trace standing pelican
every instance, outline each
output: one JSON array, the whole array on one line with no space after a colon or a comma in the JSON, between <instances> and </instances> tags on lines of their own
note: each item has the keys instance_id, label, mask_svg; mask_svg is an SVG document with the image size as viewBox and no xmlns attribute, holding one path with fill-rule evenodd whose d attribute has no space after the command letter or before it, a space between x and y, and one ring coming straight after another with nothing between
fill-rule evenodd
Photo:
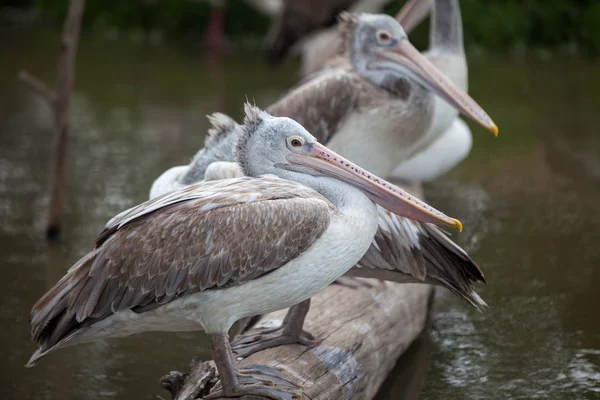
<instances>
[{"instance_id":1,"label":"standing pelican","mask_svg":"<svg viewBox=\"0 0 600 400\"><path fill-rule=\"evenodd\" d=\"M237 161L247 177L202 183L163 195L125 211L110 220L96 242L95 248L71 267L65 276L33 306L31 318L33 340L40 346L28 362L30 367L48 353L60 348L101 338L129 335L145 331L171 331L204 330L212 336L213 357L219 372L221 389L204 398L235 397L253 395L276 399L284 398L281 390L252 379L252 370L244 373L236 368L227 333L232 324L239 319L288 307L306 300L349 270L367 251L377 230L378 218L375 202L398 214L422 221L443 223L461 229L460 222L443 214L398 188L345 159L322 145L299 124L288 118L275 118L251 106L246 106L246 119L237 146Z\"/></svg>"},{"instance_id":2,"label":"standing pelican","mask_svg":"<svg viewBox=\"0 0 600 400\"><path fill-rule=\"evenodd\" d=\"M430 145L410 158L400 163L393 173L392 177L406 180L429 181L439 178L459 163L469 154L472 144L472 137L471 132L467 125L459 119L457 111L440 98L435 100L433 119L431 125L425 136L437 138ZM432 20L430 26L430 44L429 49L424 55L438 68L461 90L466 92L468 88L468 69L464 50L461 14L458 0L434 0L432 11ZM425 16L432 2L431 0L409 0L405 5L398 18L403 25L407 25L411 28L419 23Z\"/></svg>"},{"instance_id":3,"label":"standing pelican","mask_svg":"<svg viewBox=\"0 0 600 400\"><path fill-rule=\"evenodd\" d=\"M436 227L430 224L412 223L407 219L392 214L378 206L379 220L378 229L373 242L365 255L346 275L352 277L371 277L399 283L428 283L446 288L478 308L485 307L485 303L473 289L473 283L480 281L484 282L483 274L469 256ZM197 153L189 166L175 167L181 170L183 175L191 170L198 180L226 179L235 176L243 176L243 171L236 162L214 162L208 165L207 159L213 159L217 151L214 147L222 146L225 141L238 136L243 129L233 120L221 114L214 114L208 117L212 125L206 143L206 147ZM264 349L280 345L297 343L309 346L319 343L310 333L303 331L303 324L310 307L310 299L298 305L292 307L280 327L269 329L261 329L257 332L236 338L232 345L237 355L243 357ZM161 185L154 184L151 196L165 194L173 184L182 187L178 181L168 183L168 170L157 182L162 181ZM207 173L202 176L202 170Z\"/></svg>"}]
</instances>

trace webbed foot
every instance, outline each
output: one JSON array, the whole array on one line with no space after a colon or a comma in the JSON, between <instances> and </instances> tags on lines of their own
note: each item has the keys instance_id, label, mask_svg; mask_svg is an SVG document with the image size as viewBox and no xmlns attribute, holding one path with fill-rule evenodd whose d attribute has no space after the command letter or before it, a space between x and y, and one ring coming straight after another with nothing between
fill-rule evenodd
<instances>
[{"instance_id":1,"label":"webbed foot","mask_svg":"<svg viewBox=\"0 0 600 400\"><path fill-rule=\"evenodd\" d=\"M248 333L237 338L231 342L233 352L239 357L245 358L255 353L266 349L289 344L298 344L313 348L321 342L311 334L303 330L296 331L288 329L283 325L277 328L262 328L254 329Z\"/></svg>"},{"instance_id":2,"label":"webbed foot","mask_svg":"<svg viewBox=\"0 0 600 400\"><path fill-rule=\"evenodd\" d=\"M235 375L237 379L238 385L228 389L227 394L225 392L219 381L211 391L211 393L203 399L230 399L248 396L260 397L275 400L288 400L303 399L303 394L302 387L295 383L284 378L282 372L277 369L261 365L250 365L237 371Z\"/></svg>"}]
</instances>

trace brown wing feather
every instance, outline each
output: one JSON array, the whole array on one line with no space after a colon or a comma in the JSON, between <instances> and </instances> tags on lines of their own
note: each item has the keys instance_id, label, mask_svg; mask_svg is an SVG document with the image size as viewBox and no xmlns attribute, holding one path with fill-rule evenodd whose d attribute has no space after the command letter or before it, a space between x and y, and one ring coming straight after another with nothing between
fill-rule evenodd
<instances>
[{"instance_id":1,"label":"brown wing feather","mask_svg":"<svg viewBox=\"0 0 600 400\"><path fill-rule=\"evenodd\" d=\"M365 99L376 90L374 86L354 73L345 68L336 68L321 72L316 77L289 91L277 102L270 106L267 110L272 116L287 117L292 118L302 125L322 143L327 143L329 137L339 129L348 116L354 112L365 103Z\"/></svg>"},{"instance_id":2,"label":"brown wing feather","mask_svg":"<svg viewBox=\"0 0 600 400\"><path fill-rule=\"evenodd\" d=\"M371 246L355 268L349 274L353 276L374 277L401 282L420 282L434 284L444 287L463 298L474 306L480 308L485 306L485 302L474 291L473 284L477 282L485 282L482 272L468 254L449 239L447 235L434 225L417 222L398 216L378 207L379 213L379 227Z\"/></svg>"},{"instance_id":3,"label":"brown wing feather","mask_svg":"<svg viewBox=\"0 0 600 400\"><path fill-rule=\"evenodd\" d=\"M312 245L327 228L332 205L315 191L295 183L273 178L248 179L242 178L229 182L201 184L151 200L121 214L110 221L97 243L97 247L76 263L62 279L33 306L31 321L33 340L39 343L42 353L77 330L125 309L142 312L195 292L234 285L256 278L282 266ZM224 186L228 186L229 191L217 190Z\"/></svg>"}]
</instances>

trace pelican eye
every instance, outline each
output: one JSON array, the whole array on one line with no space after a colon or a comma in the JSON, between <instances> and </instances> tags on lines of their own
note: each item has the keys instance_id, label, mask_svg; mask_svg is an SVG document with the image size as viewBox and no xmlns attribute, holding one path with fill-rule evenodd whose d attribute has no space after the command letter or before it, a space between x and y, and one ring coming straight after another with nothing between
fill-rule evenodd
<instances>
[{"instance_id":1,"label":"pelican eye","mask_svg":"<svg viewBox=\"0 0 600 400\"><path fill-rule=\"evenodd\" d=\"M289 145L293 147L302 147L304 144L304 139L296 136L294 136L288 139L288 141Z\"/></svg>"},{"instance_id":2,"label":"pelican eye","mask_svg":"<svg viewBox=\"0 0 600 400\"><path fill-rule=\"evenodd\" d=\"M377 40L378 43L382 45L388 45L391 43L392 39L392 35L386 30L378 30L376 34Z\"/></svg>"}]
</instances>

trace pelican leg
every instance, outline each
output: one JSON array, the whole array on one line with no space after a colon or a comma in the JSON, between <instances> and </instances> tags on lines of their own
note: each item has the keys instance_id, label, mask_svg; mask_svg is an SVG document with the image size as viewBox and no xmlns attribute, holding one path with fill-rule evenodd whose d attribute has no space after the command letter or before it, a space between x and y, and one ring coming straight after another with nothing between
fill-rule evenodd
<instances>
[{"instance_id":1,"label":"pelican leg","mask_svg":"<svg viewBox=\"0 0 600 400\"><path fill-rule=\"evenodd\" d=\"M310 298L290 308L280 327L274 328L260 328L253 332L245 334L235 339L232 343L233 352L239 357L245 358L257 352L270 348L288 344L300 344L311 348L320 342L311 334L303 330L304 321L310 307Z\"/></svg>"},{"instance_id":2,"label":"pelican leg","mask_svg":"<svg viewBox=\"0 0 600 400\"><path fill-rule=\"evenodd\" d=\"M244 396L258 396L274 400L290 400L302 398L302 387L284 378L279 370L264 366L254 365L241 369L236 368L228 336L224 333L212 334L212 346L213 356L219 375L219 380L209 395L203 399L219 399L238 398Z\"/></svg>"}]
</instances>

